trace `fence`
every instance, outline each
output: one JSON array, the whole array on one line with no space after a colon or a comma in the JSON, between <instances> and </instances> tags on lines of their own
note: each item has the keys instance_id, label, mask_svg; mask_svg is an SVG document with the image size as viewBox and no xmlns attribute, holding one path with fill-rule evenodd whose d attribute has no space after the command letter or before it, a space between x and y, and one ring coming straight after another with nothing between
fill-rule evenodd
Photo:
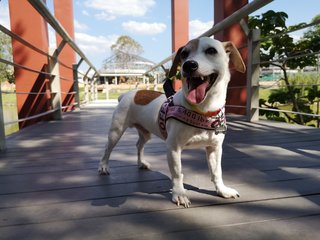
<instances>
[{"instance_id":1,"label":"fence","mask_svg":"<svg viewBox=\"0 0 320 240\"><path fill-rule=\"evenodd\" d=\"M62 43L54 50L53 54L47 54L10 31L0 24L0 30L4 33L33 50L48 57L50 66L48 71L42 71L31 69L8 60L0 58L1 63L9 65L46 76L50 79L50 94L56 95L52 100L52 109L40 114L33 115L26 118L4 123L3 108L0 109L0 150L5 149L5 126L23 121L41 117L45 115L54 116L55 119L60 119L64 109L70 106L61 104L61 94L74 94L76 100L74 106L80 106L80 100L78 80L79 75L83 78L84 90L83 102L87 102L97 99L97 92L96 81L99 74L97 70L86 57L59 23L45 6L42 1L32 0L27 0L47 22L63 39ZM225 107L236 107L246 109L246 113L248 120L255 121L259 119L259 111L270 111L287 113L313 117L319 119L320 115L301 111L291 111L280 109L268 108L259 106L259 91L261 87L259 82L261 66L259 65L270 63L277 60L266 62L260 61L260 43L267 39L261 39L259 30L250 30L243 19L260 8L272 2L272 0L254 0L241 9L217 24L200 36L211 36L228 27L235 23L240 23L247 36L248 42L246 46L240 48L248 48L247 78L247 82L246 86L235 86L231 88L241 88L246 87L247 91L247 103L245 106L237 105L228 105ZM59 76L57 69L57 65L66 65L58 59L61 51L68 44L77 54L80 60L72 66L64 66L73 70L73 79L68 79L63 76ZM74 81L74 88L72 92L66 93L60 92L58 83L59 79L66 81ZM175 54L168 57L152 68L145 72L145 75L157 68L172 60ZM37 92L15 92L15 94L19 94L40 95L49 93ZM319 23L319 20L310 24L305 25L295 31L301 30ZM84 73L79 71L79 66L87 63L87 69ZM10 92L0 91L1 96ZM293 56L297 58L305 56L305 54ZM267 36L269 40L277 36ZM315 52L310 54L319 54L319 52ZM2 106L1 98L0 96L0 106ZM317 88L320 84L314 84ZM280 34L287 34L287 31Z\"/></svg>"},{"instance_id":2,"label":"fence","mask_svg":"<svg viewBox=\"0 0 320 240\"><path fill-rule=\"evenodd\" d=\"M281 112L284 114L297 114L303 116L308 116L318 120L318 128L319 126L320 116L318 111L317 114L300 111L289 111L289 110L261 107L259 103L259 92L261 88L260 82L261 68L261 64L271 64L280 60L278 58L271 61L260 61L260 46L261 42L286 34L301 30L319 24L319 20L313 22L309 24L304 24L292 30L283 32L272 36L268 36L262 39L260 35L260 31L256 29L249 29L248 25L243 19L260 8L268 4L273 1L254 0L250 3L227 18L213 26L213 27L198 37L206 36L210 37L224 29L235 23L240 23L241 26L247 37L247 45L239 47L248 49L247 76L247 82L246 86L237 86L227 88L229 89L246 87L247 95L247 102L246 106L238 105L226 105L226 107L239 108L245 108L248 121L255 121L259 120L259 111L268 111ZM173 59L176 53L174 53L166 58L145 73L146 74L156 68L165 64ZM312 55L319 55L320 52L313 52L311 53L297 54L293 57L286 58L288 59L292 58L299 58ZM307 84L306 86L313 86L318 87L320 84ZM319 108L319 99L318 101L318 110ZM282 61L287 59L281 59Z\"/></svg>"},{"instance_id":3,"label":"fence","mask_svg":"<svg viewBox=\"0 0 320 240\"><path fill-rule=\"evenodd\" d=\"M319 128L320 118L319 111L320 91L318 90L320 85L319 60L320 51L312 51L308 50L308 52L303 51L297 54L296 52L288 52L286 57L277 57L274 59L267 61L263 61L257 60L252 62L252 64L263 65L274 65L281 69L283 76L279 80L278 78L272 86L259 86L263 89L269 88L281 90L282 88L282 92L287 94L290 99L293 110L282 109L286 107L280 103L276 103L273 107L270 103L261 103L257 108L260 112L269 113L265 115L275 115L271 119L287 118L289 122L292 122L300 124L306 124L307 121L303 118L309 118L309 120L316 121L316 124L312 123L311 124ZM301 58L309 57L311 56L318 58L316 67L315 68L315 81L301 81L306 83L299 83L289 82L289 77L287 72L292 70L285 66L288 60L298 60L305 61ZM320 18L308 24L303 24L299 27L297 27L292 30L285 31L278 34L271 35L261 38L259 33L254 42L258 44L278 38L280 38L288 34L315 26L320 24ZM303 98L307 99L308 97L302 95L306 91L305 87L309 90L314 90L314 99L309 103L304 104L303 108ZM289 76L293 79L299 77L298 72ZM314 114L313 105L317 104L317 109ZM303 78L307 79L308 77L307 73L304 73ZM260 99L254 99L255 103ZM252 120L257 120L256 117ZM293 94L294 96L289 96ZM318 45L320 45L319 41Z\"/></svg>"},{"instance_id":4,"label":"fence","mask_svg":"<svg viewBox=\"0 0 320 240\"><path fill-rule=\"evenodd\" d=\"M21 69L38 74L38 76L44 77L48 79L48 86L45 91L27 92L22 92L2 91L0 88L0 150L3 151L6 147L5 141L6 127L23 122L48 116L54 119L61 119L64 110L80 106L80 104L96 99L97 94L96 87L96 82L98 75L99 77L98 71L87 58L60 24L50 12L43 1L32 0L28 0L33 7L53 29L57 33L61 36L62 42L52 52L52 54L48 54L19 36L0 24L0 31L32 50L48 58L48 67L39 71L39 69L34 69L15 63L11 60L0 58L0 63L3 64L13 66L14 68ZM5 94L7 96L12 94L16 95L21 94L25 94L36 98L43 95L50 95L51 100L50 105L46 111L36 114L30 115L24 118L18 118L15 120L4 121L4 109L2 100ZM71 66L66 64L59 60L59 54L66 45L68 45L74 50L78 57L79 61ZM62 92L60 86L60 81L66 81L73 82L74 90L67 92ZM73 71L73 79L68 78L60 75L58 68L59 65ZM65 103L61 102L61 95L69 95L74 97L75 101L72 103ZM82 78L84 83L84 95L80 100L79 87L79 78ZM87 68L87 71L83 72L79 71L80 64L82 68Z\"/></svg>"}]
</instances>

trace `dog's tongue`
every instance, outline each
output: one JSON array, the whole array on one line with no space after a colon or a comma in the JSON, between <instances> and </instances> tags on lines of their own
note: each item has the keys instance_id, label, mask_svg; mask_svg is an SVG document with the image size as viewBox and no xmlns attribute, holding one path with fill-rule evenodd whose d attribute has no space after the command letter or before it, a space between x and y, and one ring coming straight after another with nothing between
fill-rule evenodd
<instances>
[{"instance_id":1,"label":"dog's tongue","mask_svg":"<svg viewBox=\"0 0 320 240\"><path fill-rule=\"evenodd\" d=\"M203 81L200 79L193 79L195 80L190 80L189 85L189 92L187 96L187 100L192 104L198 104L204 100L206 92L206 88L208 87L209 83L208 81Z\"/></svg>"}]
</instances>

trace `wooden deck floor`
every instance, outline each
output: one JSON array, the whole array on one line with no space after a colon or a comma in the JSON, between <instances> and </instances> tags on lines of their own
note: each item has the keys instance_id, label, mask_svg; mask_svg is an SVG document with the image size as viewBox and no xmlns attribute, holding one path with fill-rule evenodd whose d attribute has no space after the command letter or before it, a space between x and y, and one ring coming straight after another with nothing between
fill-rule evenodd
<instances>
[{"instance_id":1,"label":"wooden deck floor","mask_svg":"<svg viewBox=\"0 0 320 240\"><path fill-rule=\"evenodd\" d=\"M146 147L146 157L152 165L152 171L138 170L136 163L136 153L135 144L137 137L134 130L129 130L122 139L111 156L111 175L102 177L97 176L98 161L103 154L106 136L113 108L96 108L83 109L66 115L63 121L42 123L24 130L8 139L8 152L0 154L0 239L171 239L318 239L320 232L320 133L319 129L262 121L255 123L248 123L236 117L229 117L229 128L224 146L223 169L225 183L237 189L241 195L240 199L228 200L217 197L210 180L203 150L189 150L183 152L183 171L185 175L185 184L192 202L191 208L185 209L170 202L170 182L164 145L160 140L154 137Z\"/></svg>"}]
</instances>

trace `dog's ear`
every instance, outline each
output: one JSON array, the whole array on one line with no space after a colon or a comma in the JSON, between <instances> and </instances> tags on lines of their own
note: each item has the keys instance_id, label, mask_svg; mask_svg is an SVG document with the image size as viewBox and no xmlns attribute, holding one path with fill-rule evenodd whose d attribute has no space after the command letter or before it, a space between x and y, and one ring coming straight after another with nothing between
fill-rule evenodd
<instances>
[{"instance_id":1,"label":"dog's ear","mask_svg":"<svg viewBox=\"0 0 320 240\"><path fill-rule=\"evenodd\" d=\"M176 75L177 69L181 61L180 56L180 54L182 50L185 47L183 46L179 48L175 56L171 67L169 73L168 77L170 78Z\"/></svg>"},{"instance_id":2,"label":"dog's ear","mask_svg":"<svg viewBox=\"0 0 320 240\"><path fill-rule=\"evenodd\" d=\"M246 67L240 54L238 50L234 44L232 42L228 41L229 42L223 42L223 45L228 55L229 53L230 60L237 71L243 73L246 71Z\"/></svg>"}]
</instances>

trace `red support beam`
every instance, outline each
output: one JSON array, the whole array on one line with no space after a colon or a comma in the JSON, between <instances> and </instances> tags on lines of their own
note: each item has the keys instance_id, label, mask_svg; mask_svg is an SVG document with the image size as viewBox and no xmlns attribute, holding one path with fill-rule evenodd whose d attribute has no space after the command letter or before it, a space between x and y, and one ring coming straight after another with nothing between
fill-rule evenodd
<instances>
[{"instance_id":1,"label":"red support beam","mask_svg":"<svg viewBox=\"0 0 320 240\"><path fill-rule=\"evenodd\" d=\"M241 73L232 71L231 81L230 82L229 87L241 87L239 88L233 88L228 90L227 101L227 105L240 105L245 107L247 99L246 84L246 73ZM214 0L214 20L215 24L216 24L232 14L236 11L244 6L248 3L248 0L236 0L238 1L230 0ZM232 41L238 48L247 44L247 39L245 34L241 28L240 24L235 24L213 36L217 39L221 41ZM245 115L246 113L246 108L234 108L230 107L226 109L229 112ZM247 62L247 48L239 50L245 63Z\"/></svg>"},{"instance_id":2,"label":"red support beam","mask_svg":"<svg viewBox=\"0 0 320 240\"><path fill-rule=\"evenodd\" d=\"M76 55L73 49L67 44L66 44L62 51L59 55L59 60L64 64L71 67L71 69L64 66L60 64L59 67L59 73L62 78L60 79L61 93L61 100L62 106L68 106L75 103L75 94L70 93L74 90L73 74L72 65L76 63ZM65 1L58 0L54 0L54 14L56 18L61 24L73 40L74 38L74 27L73 6L73 0L63 0ZM61 43L62 39L57 33L56 36L57 47ZM63 110L68 111L74 108L71 106Z\"/></svg>"},{"instance_id":3,"label":"red support beam","mask_svg":"<svg viewBox=\"0 0 320 240\"><path fill-rule=\"evenodd\" d=\"M179 48L187 43L189 39L189 11L188 0L171 0L171 4L172 24L172 52L176 52Z\"/></svg>"},{"instance_id":4,"label":"red support beam","mask_svg":"<svg viewBox=\"0 0 320 240\"><path fill-rule=\"evenodd\" d=\"M172 19L171 17L172 25L172 52L176 52L180 47L186 44L189 40L189 9L188 0L171 0L171 11ZM175 80L173 83L173 87L176 91L180 89L182 85L182 84L181 80Z\"/></svg>"},{"instance_id":5,"label":"red support beam","mask_svg":"<svg viewBox=\"0 0 320 240\"><path fill-rule=\"evenodd\" d=\"M17 94L17 106L19 119L28 117L51 110L51 99L49 79L45 75L28 71L17 67L14 70L15 77L16 91L25 94ZM49 45L47 24L31 5L26 1L9 0L9 6L11 31L38 48L47 53ZM25 46L19 42L13 39L12 41L13 57L14 63L39 71L47 72L48 59L47 57ZM39 121L48 119L50 117L47 116L28 121L20 122L19 126L21 128ZM37 93L39 94L29 94L29 92Z\"/></svg>"}]
</instances>

